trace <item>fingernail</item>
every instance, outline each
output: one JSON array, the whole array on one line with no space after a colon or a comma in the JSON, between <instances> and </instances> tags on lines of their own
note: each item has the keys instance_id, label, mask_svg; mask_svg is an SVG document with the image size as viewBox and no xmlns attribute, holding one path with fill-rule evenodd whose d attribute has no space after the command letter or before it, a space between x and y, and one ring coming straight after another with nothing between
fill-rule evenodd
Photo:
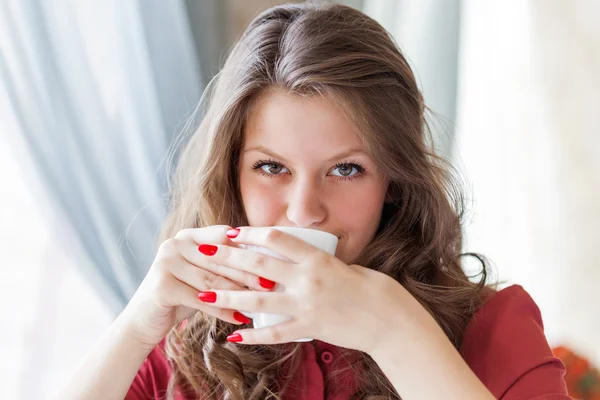
<instances>
[{"instance_id":1,"label":"fingernail","mask_svg":"<svg viewBox=\"0 0 600 400\"><path fill-rule=\"evenodd\" d=\"M239 234L240 233L240 229L238 228L234 228L236 229L231 229L226 232L226 236L227 236L232 239L237 237Z\"/></svg>"},{"instance_id":2,"label":"fingernail","mask_svg":"<svg viewBox=\"0 0 600 400\"><path fill-rule=\"evenodd\" d=\"M199 292L198 297L201 301L208 303L215 303L217 298L217 296L215 292Z\"/></svg>"},{"instance_id":3,"label":"fingernail","mask_svg":"<svg viewBox=\"0 0 600 400\"><path fill-rule=\"evenodd\" d=\"M248 324L252 321L240 312L234 312L233 316L235 320L245 324Z\"/></svg>"},{"instance_id":4,"label":"fingernail","mask_svg":"<svg viewBox=\"0 0 600 400\"><path fill-rule=\"evenodd\" d=\"M243 340L240 334L238 333L233 333L227 337L227 341L235 343L240 342Z\"/></svg>"},{"instance_id":5,"label":"fingernail","mask_svg":"<svg viewBox=\"0 0 600 400\"><path fill-rule=\"evenodd\" d=\"M213 256L217 252L218 248L217 246L206 244L201 244L198 248L199 251L205 255L209 256Z\"/></svg>"},{"instance_id":6,"label":"fingernail","mask_svg":"<svg viewBox=\"0 0 600 400\"><path fill-rule=\"evenodd\" d=\"M259 277L259 282L260 286L266 289L273 289L276 284L275 282L262 277Z\"/></svg>"}]
</instances>

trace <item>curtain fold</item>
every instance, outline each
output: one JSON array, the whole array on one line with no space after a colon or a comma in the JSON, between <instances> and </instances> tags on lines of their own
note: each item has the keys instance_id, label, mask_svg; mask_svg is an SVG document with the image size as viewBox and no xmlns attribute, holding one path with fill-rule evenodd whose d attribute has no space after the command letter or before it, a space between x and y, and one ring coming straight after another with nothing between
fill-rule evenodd
<instances>
[{"instance_id":1,"label":"curtain fold","mask_svg":"<svg viewBox=\"0 0 600 400\"><path fill-rule=\"evenodd\" d=\"M364 0L363 11L376 20L389 31L403 52L415 74L426 103L435 113L427 115L432 132L436 150L443 155L449 155L452 147L456 114L457 81L460 23L460 0L439 1L435 0Z\"/></svg>"},{"instance_id":2,"label":"curtain fold","mask_svg":"<svg viewBox=\"0 0 600 400\"><path fill-rule=\"evenodd\" d=\"M40 199L54 219L60 221L56 234L76 257L92 261L81 263L80 270L117 314L125 305L143 278L153 258L157 233L165 211L165 160L169 146L185 118L199 101L203 86L184 4L180 1L123 2L114 0L100 2L38 1L4 1L0 6L0 75L18 123L18 132L7 132L25 144L32 157L31 173L43 189L44 198Z\"/></svg>"}]
</instances>

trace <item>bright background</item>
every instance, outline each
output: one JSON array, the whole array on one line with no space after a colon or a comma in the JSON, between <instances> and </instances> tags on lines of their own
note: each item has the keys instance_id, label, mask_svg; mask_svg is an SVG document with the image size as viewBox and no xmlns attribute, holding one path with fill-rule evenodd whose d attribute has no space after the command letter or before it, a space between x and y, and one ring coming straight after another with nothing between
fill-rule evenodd
<instances>
[{"instance_id":1,"label":"bright background","mask_svg":"<svg viewBox=\"0 0 600 400\"><path fill-rule=\"evenodd\" d=\"M227 49L246 23L259 11L278 2L261 0L205 2L175 0L142 2L53 0L5 0L0 3L0 253L0 314L3 328L0 332L0 385L5 399L48 399L66 379L76 363L112 321L135 290L153 259L157 229L164 214L166 154L199 100L206 83L218 70ZM600 365L599 263L595 251L600 243L600 132L600 3L592 0L488 0L359 0L342 2L361 9L381 22L393 35L416 71L428 104L441 116L436 129L439 151L453 158L467 177L470 206L469 222L465 228L465 251L477 251L491 258L497 279L524 286L540 306L551 345L567 344Z\"/></svg>"}]
</instances>

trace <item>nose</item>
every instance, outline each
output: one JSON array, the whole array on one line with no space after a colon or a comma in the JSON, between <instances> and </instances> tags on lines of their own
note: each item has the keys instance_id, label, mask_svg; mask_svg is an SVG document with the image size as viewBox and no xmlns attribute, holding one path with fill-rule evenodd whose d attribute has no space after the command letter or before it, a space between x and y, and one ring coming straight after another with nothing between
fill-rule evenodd
<instances>
[{"instance_id":1,"label":"nose","mask_svg":"<svg viewBox=\"0 0 600 400\"><path fill-rule=\"evenodd\" d=\"M296 182L290 189L287 207L287 216L288 220L298 227L306 227L317 226L323 223L327 216L327 211L323 199L322 191L317 184L308 179L303 179Z\"/></svg>"}]
</instances>

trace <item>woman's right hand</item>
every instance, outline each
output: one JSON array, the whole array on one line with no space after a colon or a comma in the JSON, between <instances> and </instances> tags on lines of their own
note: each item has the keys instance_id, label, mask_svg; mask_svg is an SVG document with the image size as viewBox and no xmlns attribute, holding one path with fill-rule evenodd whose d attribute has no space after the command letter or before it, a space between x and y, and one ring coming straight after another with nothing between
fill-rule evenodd
<instances>
[{"instance_id":1,"label":"woman's right hand","mask_svg":"<svg viewBox=\"0 0 600 400\"><path fill-rule=\"evenodd\" d=\"M204 243L237 246L224 234L232 227L221 225L201 228L184 229L178 232L174 238L164 241L161 245L150 269L140 286L123 312L134 335L136 340L145 345L154 346L160 342L174 325L200 311L236 325L243 323L233 318L236 310L214 308L199 300L197 296L199 292L212 289L231 290L266 290L259 285L258 277L247 273L224 266L206 265L206 259L199 254L198 245ZM220 271L229 269L227 274L231 279L226 278L214 272L218 267ZM235 314L241 319L246 318L239 314Z\"/></svg>"}]
</instances>

